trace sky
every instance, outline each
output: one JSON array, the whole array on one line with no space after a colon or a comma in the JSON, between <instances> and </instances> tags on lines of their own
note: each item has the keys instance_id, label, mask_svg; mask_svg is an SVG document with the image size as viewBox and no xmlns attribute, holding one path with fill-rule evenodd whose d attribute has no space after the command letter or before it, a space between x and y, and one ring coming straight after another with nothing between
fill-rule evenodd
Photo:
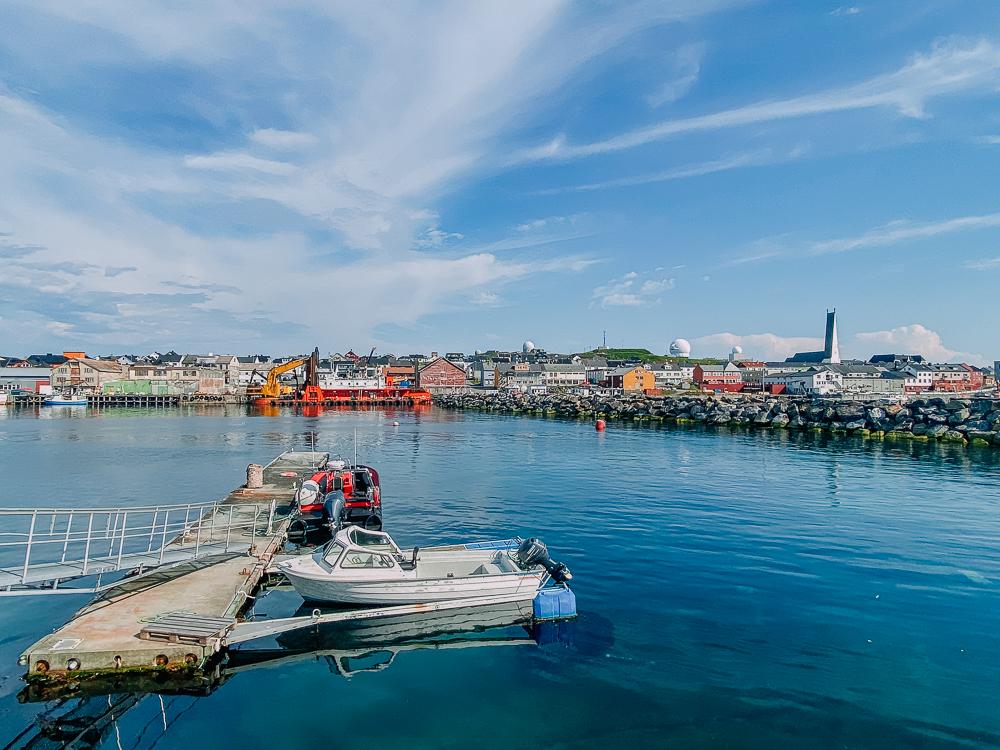
<instances>
[{"instance_id":1,"label":"sky","mask_svg":"<svg viewBox=\"0 0 1000 750\"><path fill-rule=\"evenodd\" d=\"M896 352L981 364L1000 358L1000 189L1000 3L951 1L807 2L728 0L341 3L337 2L1 0L0 54L0 355L83 349L94 354L169 350L276 354L309 351L443 352L519 348L527 338L550 351L584 351L606 342L663 353L677 336L692 341L694 356L720 355L739 344L747 355L770 360L821 347L826 309L837 307L843 356Z\"/></svg>"}]
</instances>

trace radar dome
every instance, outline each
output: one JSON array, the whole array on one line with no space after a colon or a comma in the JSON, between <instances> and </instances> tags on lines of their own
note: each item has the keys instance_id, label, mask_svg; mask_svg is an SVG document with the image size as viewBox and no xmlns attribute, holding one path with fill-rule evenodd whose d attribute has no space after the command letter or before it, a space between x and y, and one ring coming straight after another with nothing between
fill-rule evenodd
<instances>
[{"instance_id":1,"label":"radar dome","mask_svg":"<svg viewBox=\"0 0 1000 750\"><path fill-rule=\"evenodd\" d=\"M676 357L682 357L686 358L690 356L691 352L691 344L686 339L678 338L671 343L669 349L669 355Z\"/></svg>"},{"instance_id":2,"label":"radar dome","mask_svg":"<svg viewBox=\"0 0 1000 750\"><path fill-rule=\"evenodd\" d=\"M732 348L731 353L735 355L738 355L743 353L743 349L741 346L737 345Z\"/></svg>"},{"instance_id":3,"label":"radar dome","mask_svg":"<svg viewBox=\"0 0 1000 750\"><path fill-rule=\"evenodd\" d=\"M522 352L526 354L535 350L536 346L533 341L528 340L523 343L522 348Z\"/></svg>"}]
</instances>

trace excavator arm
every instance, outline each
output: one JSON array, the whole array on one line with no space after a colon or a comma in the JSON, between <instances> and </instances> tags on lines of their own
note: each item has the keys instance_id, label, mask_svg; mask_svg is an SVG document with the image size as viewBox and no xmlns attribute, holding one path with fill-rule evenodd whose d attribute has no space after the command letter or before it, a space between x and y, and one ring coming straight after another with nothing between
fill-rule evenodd
<instances>
[{"instance_id":1,"label":"excavator arm","mask_svg":"<svg viewBox=\"0 0 1000 750\"><path fill-rule=\"evenodd\" d=\"M273 367L267 374L266 381L262 384L252 384L248 386L247 395L252 398L275 398L291 393L293 389L287 386L282 386L280 382L280 376L301 366L308 364L309 359L295 359Z\"/></svg>"}]
</instances>

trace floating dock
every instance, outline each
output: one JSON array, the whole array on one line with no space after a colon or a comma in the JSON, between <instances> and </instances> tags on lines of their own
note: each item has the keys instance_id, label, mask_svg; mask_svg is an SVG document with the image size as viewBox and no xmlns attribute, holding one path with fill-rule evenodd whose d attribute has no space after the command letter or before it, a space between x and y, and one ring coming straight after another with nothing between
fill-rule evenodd
<instances>
[{"instance_id":1,"label":"floating dock","mask_svg":"<svg viewBox=\"0 0 1000 750\"><path fill-rule=\"evenodd\" d=\"M0 596L98 594L66 623L28 648L19 659L32 685L76 684L83 679L128 675L133 678L166 670L199 670L223 649L296 630L334 624L356 624L410 617L435 619L453 612L514 607L519 622L527 611L535 624L576 617L575 595L565 584L525 593L428 603L353 609L259 621L241 621L239 617L252 601L284 545L295 488L330 459L326 452L286 452L264 467L250 465L247 484L216 503L94 509L0 509Z\"/></svg>"},{"instance_id":2,"label":"floating dock","mask_svg":"<svg viewBox=\"0 0 1000 750\"><path fill-rule=\"evenodd\" d=\"M261 489L240 488L196 518L189 516L181 534L144 553L130 550L127 541L138 535L165 536L173 527L161 507L150 525L137 534L126 533L128 519L114 518L115 527L123 530L117 535L111 529L109 553L89 560L90 566L131 564L129 556L179 554L179 561L142 574L142 561L131 558L139 574L108 587L63 625L28 648L19 660L33 675L56 674L65 671L92 671L157 669L174 666L201 666L223 645L210 635L233 621L252 598L272 559L282 545L295 486L330 458L326 453L286 452L264 467ZM62 523L41 514L30 523L37 544L41 525ZM64 533L69 547L78 542L71 520ZM28 584L38 567L26 559L24 566ZM87 536L88 551L94 548L92 518ZM190 560L184 561L180 551L187 549ZM59 571L48 570L45 574L51 579ZM55 590L74 593L69 587ZM120 538L115 559L115 540ZM91 567L88 572L95 573L101 568ZM60 525L55 536L64 534Z\"/></svg>"}]
</instances>

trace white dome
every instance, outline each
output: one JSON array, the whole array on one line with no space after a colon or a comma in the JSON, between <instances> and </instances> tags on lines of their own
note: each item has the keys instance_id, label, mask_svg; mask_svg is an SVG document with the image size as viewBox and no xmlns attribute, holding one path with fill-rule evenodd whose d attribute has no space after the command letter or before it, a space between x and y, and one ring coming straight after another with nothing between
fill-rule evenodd
<instances>
[{"instance_id":1,"label":"white dome","mask_svg":"<svg viewBox=\"0 0 1000 750\"><path fill-rule=\"evenodd\" d=\"M528 340L523 343L522 348L522 352L526 354L536 349L536 345L532 341Z\"/></svg>"},{"instance_id":2,"label":"white dome","mask_svg":"<svg viewBox=\"0 0 1000 750\"><path fill-rule=\"evenodd\" d=\"M690 342L682 338L677 338L670 344L669 351L670 355L676 357L689 357L691 353L691 346Z\"/></svg>"},{"instance_id":3,"label":"white dome","mask_svg":"<svg viewBox=\"0 0 1000 750\"><path fill-rule=\"evenodd\" d=\"M735 355L741 354L743 353L743 349L741 346L737 345L732 348L731 353Z\"/></svg>"}]
</instances>

